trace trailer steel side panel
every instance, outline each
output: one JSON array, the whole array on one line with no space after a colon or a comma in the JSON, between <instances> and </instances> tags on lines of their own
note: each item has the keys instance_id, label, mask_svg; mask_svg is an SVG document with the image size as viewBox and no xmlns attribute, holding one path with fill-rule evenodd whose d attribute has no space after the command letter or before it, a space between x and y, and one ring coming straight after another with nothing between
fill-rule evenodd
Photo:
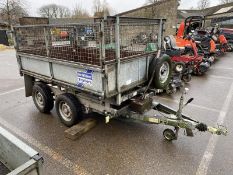
<instances>
[{"instance_id":1,"label":"trailer steel side panel","mask_svg":"<svg viewBox=\"0 0 233 175\"><path fill-rule=\"evenodd\" d=\"M85 83L85 89L91 92L101 94L99 95L104 96L104 91L103 82L104 72L94 70L90 67L87 69L73 66L72 64L68 65L65 65L55 61L54 62L50 62L35 58L27 56L25 54L20 56L22 66L22 70L29 71L33 73L41 75L47 77L52 80L53 79L68 83L82 90L82 87L78 85L80 74L87 75L86 71L92 71L91 76L89 81ZM128 60L121 63L119 79L121 89L122 89L123 93L125 89L129 89L133 85L137 84L139 85L147 80L147 67L148 57L139 57L137 58ZM111 94L116 91L116 66L113 64L107 66L107 72L106 74L108 78L107 81L107 88L106 95Z\"/></svg>"},{"instance_id":2,"label":"trailer steel side panel","mask_svg":"<svg viewBox=\"0 0 233 175\"><path fill-rule=\"evenodd\" d=\"M77 88L82 88L83 88L81 83L80 86L80 87L79 86L78 82L81 74L83 74L89 76L86 72L88 71L92 71L93 72L89 75L91 76L87 83L85 83L85 88L89 90L91 91L89 92L97 92L100 94L104 93L103 92L102 79L103 75L101 72L97 72L89 68L89 69L76 68L71 66L65 66L61 64L57 63L52 63L52 67L53 71L54 79L60 80L71 84L75 86L77 86ZM84 80L85 82L85 79Z\"/></svg>"},{"instance_id":3,"label":"trailer steel side panel","mask_svg":"<svg viewBox=\"0 0 233 175\"><path fill-rule=\"evenodd\" d=\"M33 149L11 134L7 131L1 127L0 128L0 160L11 172L10 171L9 175L23 174L21 175L32 174L40 174L41 172L41 168L43 160L42 157L40 157L38 152L37 152Z\"/></svg>"},{"instance_id":4,"label":"trailer steel side panel","mask_svg":"<svg viewBox=\"0 0 233 175\"><path fill-rule=\"evenodd\" d=\"M47 77L51 77L50 71L49 62L44 61L40 60L31 59L30 57L21 57L21 59L22 69L25 70L33 72L38 74L43 75Z\"/></svg>"},{"instance_id":5,"label":"trailer steel side panel","mask_svg":"<svg viewBox=\"0 0 233 175\"><path fill-rule=\"evenodd\" d=\"M125 62L121 62L121 64L119 76L119 83L121 91L124 92L125 89L127 89L133 85L138 84L138 85L143 82L147 80L147 71L146 73L147 67L147 60L150 58L146 57L138 57L138 58L130 60ZM114 66L109 66L108 69L108 93L111 93L112 91L116 91L116 67Z\"/></svg>"}]
</instances>

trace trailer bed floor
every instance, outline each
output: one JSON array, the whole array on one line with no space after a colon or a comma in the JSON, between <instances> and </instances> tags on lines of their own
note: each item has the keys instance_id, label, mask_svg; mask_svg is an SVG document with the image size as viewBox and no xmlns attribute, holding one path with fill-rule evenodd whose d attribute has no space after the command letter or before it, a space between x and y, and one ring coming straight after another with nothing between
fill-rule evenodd
<instances>
[{"instance_id":1,"label":"trailer bed floor","mask_svg":"<svg viewBox=\"0 0 233 175\"><path fill-rule=\"evenodd\" d=\"M0 162L0 175L5 175L9 173L10 173L10 171L4 164Z\"/></svg>"}]
</instances>

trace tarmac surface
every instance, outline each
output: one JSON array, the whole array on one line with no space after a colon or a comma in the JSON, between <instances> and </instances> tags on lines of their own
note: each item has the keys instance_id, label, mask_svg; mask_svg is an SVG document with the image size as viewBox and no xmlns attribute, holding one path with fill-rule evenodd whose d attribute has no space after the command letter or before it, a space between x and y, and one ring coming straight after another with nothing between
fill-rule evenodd
<instances>
[{"instance_id":1,"label":"tarmac surface","mask_svg":"<svg viewBox=\"0 0 233 175\"><path fill-rule=\"evenodd\" d=\"M73 141L65 138L64 132L67 128L60 122L54 110L48 115L39 113L33 103L32 98L26 98L24 95L24 83L23 78L19 76L16 58L14 50L0 51L0 125L8 130L31 146L41 154L44 158L44 174L49 175L67 175L78 174L113 175L117 174L140 175L177 175L228 175L233 174L233 151L232 147L233 143L233 121L232 117L233 107L233 54L229 53L221 58L214 64L206 75L201 77L194 77L191 83L187 85L190 90L187 98L194 97L195 99L190 105L185 108L185 113L198 120L214 126L218 123L228 126L229 133L227 137L223 136L213 136L208 133L195 133L195 137L191 138L184 136L181 131L179 139L171 143L166 142L161 134L166 127L139 123L134 123L112 120L109 124L105 124L103 120L99 120L97 126L77 140ZM177 109L180 92L170 97L164 94L157 97L158 101Z\"/></svg>"}]
</instances>

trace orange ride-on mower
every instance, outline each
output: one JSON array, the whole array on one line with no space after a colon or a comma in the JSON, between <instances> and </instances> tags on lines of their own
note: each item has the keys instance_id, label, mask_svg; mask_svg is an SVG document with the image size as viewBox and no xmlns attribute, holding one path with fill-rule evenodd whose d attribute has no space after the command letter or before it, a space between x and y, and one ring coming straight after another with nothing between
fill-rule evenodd
<instances>
[{"instance_id":1,"label":"orange ride-on mower","mask_svg":"<svg viewBox=\"0 0 233 175\"><path fill-rule=\"evenodd\" d=\"M233 48L231 44L230 45L224 34L220 31L219 36L219 42L222 48L225 52L233 52Z\"/></svg>"},{"instance_id":2,"label":"orange ride-on mower","mask_svg":"<svg viewBox=\"0 0 233 175\"><path fill-rule=\"evenodd\" d=\"M190 16L183 22L181 24L178 30L176 37L176 42L178 47L186 47L187 45L191 45L191 40L187 40L187 38L191 35L193 36L191 37L195 40L198 51L198 54L202 55L205 57L203 59L211 64L214 62L216 51L216 47L215 42L211 39L211 35L205 30L203 30L204 22L204 17L200 16Z\"/></svg>"},{"instance_id":3,"label":"orange ride-on mower","mask_svg":"<svg viewBox=\"0 0 233 175\"><path fill-rule=\"evenodd\" d=\"M198 54L204 55L204 59L208 61L211 65L213 63L217 56L219 56L223 54L221 50L217 48L217 46L213 38L213 37L208 31L204 30L199 30L192 34L197 46L198 50Z\"/></svg>"},{"instance_id":4,"label":"orange ride-on mower","mask_svg":"<svg viewBox=\"0 0 233 175\"><path fill-rule=\"evenodd\" d=\"M225 28L221 28L221 30L220 28L221 32L226 38L228 42L228 45L231 45L229 46L233 48L233 29Z\"/></svg>"},{"instance_id":5,"label":"orange ride-on mower","mask_svg":"<svg viewBox=\"0 0 233 175\"><path fill-rule=\"evenodd\" d=\"M228 41L225 35L223 30L220 29L218 24L216 24L214 28L213 28L211 32L212 36L212 38L215 42L217 46L217 49L221 50L222 53L229 52L233 52L233 48L231 44Z\"/></svg>"}]
</instances>

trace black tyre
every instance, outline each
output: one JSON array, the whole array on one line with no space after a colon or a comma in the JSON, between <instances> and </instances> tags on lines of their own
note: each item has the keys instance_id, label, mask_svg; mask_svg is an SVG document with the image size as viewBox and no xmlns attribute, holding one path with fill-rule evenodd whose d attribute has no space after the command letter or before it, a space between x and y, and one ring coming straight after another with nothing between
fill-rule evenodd
<instances>
[{"instance_id":1,"label":"black tyre","mask_svg":"<svg viewBox=\"0 0 233 175\"><path fill-rule=\"evenodd\" d=\"M49 87L46 84L40 83L33 85L32 95L34 103L38 110L42 113L48 113L52 110L54 106L54 102L52 92Z\"/></svg>"},{"instance_id":2,"label":"black tyre","mask_svg":"<svg viewBox=\"0 0 233 175\"><path fill-rule=\"evenodd\" d=\"M181 62L175 62L173 66L173 70L177 73L183 73L184 72L186 67L185 63Z\"/></svg>"},{"instance_id":3,"label":"black tyre","mask_svg":"<svg viewBox=\"0 0 233 175\"><path fill-rule=\"evenodd\" d=\"M168 141L171 141L176 140L176 135L173 130L169 129L165 129L163 133L164 138Z\"/></svg>"},{"instance_id":4,"label":"black tyre","mask_svg":"<svg viewBox=\"0 0 233 175\"><path fill-rule=\"evenodd\" d=\"M153 75L154 69L155 71L155 72L153 80L153 87L157 89L160 89L165 90L169 83L170 83L172 72L172 65L170 57L167 55L163 55L161 58L157 59L154 58L151 62L150 64L149 71L150 79Z\"/></svg>"},{"instance_id":5,"label":"black tyre","mask_svg":"<svg viewBox=\"0 0 233 175\"><path fill-rule=\"evenodd\" d=\"M56 111L62 123L67 126L70 127L76 124L80 121L81 121L83 115L82 110L82 106L81 104L75 96L71 94L67 93L61 95L56 98L55 107L56 107Z\"/></svg>"}]
</instances>

